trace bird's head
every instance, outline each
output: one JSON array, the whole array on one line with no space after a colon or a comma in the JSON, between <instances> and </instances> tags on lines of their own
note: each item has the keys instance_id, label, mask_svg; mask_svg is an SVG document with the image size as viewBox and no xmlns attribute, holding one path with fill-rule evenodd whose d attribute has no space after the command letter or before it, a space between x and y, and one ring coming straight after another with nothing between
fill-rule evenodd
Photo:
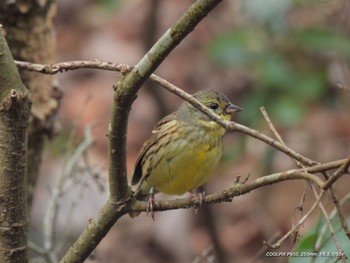
<instances>
[{"instance_id":1,"label":"bird's head","mask_svg":"<svg viewBox=\"0 0 350 263\"><path fill-rule=\"evenodd\" d=\"M237 112L243 109L231 103L225 95L215 90L204 90L193 94L193 97L203 104L208 108L225 120L230 120L232 113ZM179 110L179 114L187 118L190 118L191 122L195 121L199 124L206 124L206 126L214 125L217 126L218 124L210 119L208 116L197 109L187 102L184 102L181 106Z\"/></svg>"}]
</instances>

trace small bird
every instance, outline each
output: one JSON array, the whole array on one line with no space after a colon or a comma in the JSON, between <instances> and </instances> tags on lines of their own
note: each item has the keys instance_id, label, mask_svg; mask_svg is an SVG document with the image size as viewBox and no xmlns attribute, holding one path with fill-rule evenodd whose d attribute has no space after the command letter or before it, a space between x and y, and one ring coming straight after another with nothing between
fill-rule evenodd
<instances>
[{"instance_id":1,"label":"small bird","mask_svg":"<svg viewBox=\"0 0 350 263\"><path fill-rule=\"evenodd\" d=\"M158 192L173 195L181 195L194 189L204 184L213 173L219 163L222 153L222 138L225 133L225 129L206 115L187 102L183 102L177 111L163 118L154 128L151 135L144 143L138 155L132 180L132 185L140 183L134 194L135 199L144 201L149 198L148 210L151 210L152 217L154 217L153 207L155 203L154 194ZM215 113L225 120L230 120L232 113L243 110L241 108L231 103L225 95L215 90L205 90L194 93L193 97L210 109ZM140 213L131 213L130 217L135 217Z\"/></svg>"}]
</instances>

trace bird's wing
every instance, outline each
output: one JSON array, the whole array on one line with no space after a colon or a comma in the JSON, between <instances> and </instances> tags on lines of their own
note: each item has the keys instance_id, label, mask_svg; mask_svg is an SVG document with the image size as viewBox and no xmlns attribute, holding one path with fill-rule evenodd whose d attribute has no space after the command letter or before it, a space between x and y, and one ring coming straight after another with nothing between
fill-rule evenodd
<instances>
[{"instance_id":1,"label":"bird's wing","mask_svg":"<svg viewBox=\"0 0 350 263\"><path fill-rule=\"evenodd\" d=\"M146 140L141 149L136 160L134 172L131 184L134 185L141 181L142 176L142 162L143 158L147 152L152 146L158 142L158 140L162 133L160 132L165 129L166 124L176 119L175 116L176 113L175 113L168 115L159 121L158 123L152 131L152 135Z\"/></svg>"}]
</instances>

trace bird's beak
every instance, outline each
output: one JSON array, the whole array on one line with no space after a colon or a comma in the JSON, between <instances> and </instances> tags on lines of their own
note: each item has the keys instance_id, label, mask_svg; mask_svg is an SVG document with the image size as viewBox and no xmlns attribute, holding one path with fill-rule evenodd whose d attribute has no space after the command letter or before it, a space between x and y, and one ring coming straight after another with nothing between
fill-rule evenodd
<instances>
[{"instance_id":1,"label":"bird's beak","mask_svg":"<svg viewBox=\"0 0 350 263\"><path fill-rule=\"evenodd\" d=\"M225 113L228 114L232 114L234 112L238 112L243 110L243 109L231 103L232 104L228 104L230 105L225 109Z\"/></svg>"}]
</instances>

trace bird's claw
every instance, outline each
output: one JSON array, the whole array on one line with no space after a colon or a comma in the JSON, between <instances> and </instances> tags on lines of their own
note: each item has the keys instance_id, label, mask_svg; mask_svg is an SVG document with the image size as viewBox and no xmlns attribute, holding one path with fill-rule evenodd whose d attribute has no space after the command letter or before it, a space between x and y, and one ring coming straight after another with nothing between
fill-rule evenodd
<instances>
[{"instance_id":1,"label":"bird's claw","mask_svg":"<svg viewBox=\"0 0 350 263\"><path fill-rule=\"evenodd\" d=\"M195 209L195 214L199 213L198 212L198 209L202 206L204 198L206 194L205 191L201 191L203 192L192 193L191 196L192 194L192 198L197 198L195 197L199 198L199 200L198 207L196 204Z\"/></svg>"},{"instance_id":2,"label":"bird's claw","mask_svg":"<svg viewBox=\"0 0 350 263\"><path fill-rule=\"evenodd\" d=\"M154 209L158 204L154 196L154 193L151 192L149 195L148 204L147 203L147 208L146 213L147 211L147 217L149 213L150 213L153 220L155 220L155 214Z\"/></svg>"}]
</instances>

